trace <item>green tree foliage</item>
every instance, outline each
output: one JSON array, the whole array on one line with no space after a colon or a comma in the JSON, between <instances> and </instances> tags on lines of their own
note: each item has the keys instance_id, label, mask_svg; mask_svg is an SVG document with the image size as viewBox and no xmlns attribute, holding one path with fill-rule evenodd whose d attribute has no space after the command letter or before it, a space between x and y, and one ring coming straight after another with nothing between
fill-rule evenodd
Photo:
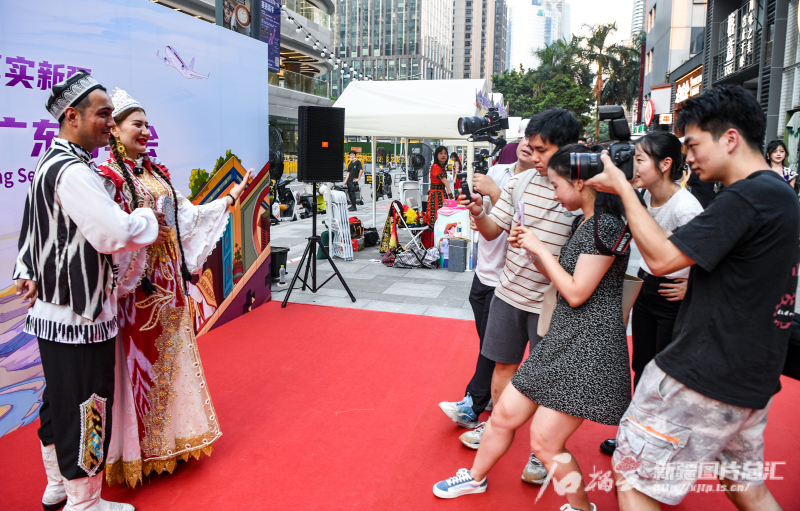
<instances>
[{"instance_id":1,"label":"green tree foliage","mask_svg":"<svg viewBox=\"0 0 800 511\"><path fill-rule=\"evenodd\" d=\"M560 107L575 113L583 129L594 120L590 114L592 105L591 92L588 87L582 87L566 76L560 76L554 79L545 82L541 92L533 101L531 116L553 107Z\"/></svg>"},{"instance_id":2,"label":"green tree foliage","mask_svg":"<svg viewBox=\"0 0 800 511\"><path fill-rule=\"evenodd\" d=\"M609 45L606 39L618 29L615 23L590 26L591 35L587 37L573 35L571 40L560 39L534 52L541 64L535 69L524 70L520 65L520 69L492 76L493 90L504 94L504 100L510 103L509 116L528 117L551 107L558 106L565 108L576 114L582 126L593 134L598 130L597 124L591 127L592 111L596 104L619 104L630 110L638 94L638 81L640 61L639 46L643 39L636 39L631 46L615 44ZM603 136L603 130L601 126L599 135Z\"/></svg>"},{"instance_id":3,"label":"green tree foliage","mask_svg":"<svg viewBox=\"0 0 800 511\"><path fill-rule=\"evenodd\" d=\"M241 164L241 160L237 155L233 154L231 150L227 150L224 156L218 158L216 162L213 170L212 175L216 173L216 171L224 165L227 161L233 157Z\"/></svg>"},{"instance_id":4,"label":"green tree foliage","mask_svg":"<svg viewBox=\"0 0 800 511\"><path fill-rule=\"evenodd\" d=\"M517 117L530 117L534 98L534 89L533 70L524 71L521 65L519 71L513 69L509 72L505 72L501 75L493 75L493 91L504 93L504 101L509 102L509 115Z\"/></svg>"},{"instance_id":5,"label":"green tree foliage","mask_svg":"<svg viewBox=\"0 0 800 511\"><path fill-rule=\"evenodd\" d=\"M209 173L203 169L196 168L191 171L189 183L189 187L191 191L191 195L190 199L194 198L197 194L208 181L210 177Z\"/></svg>"}]
</instances>

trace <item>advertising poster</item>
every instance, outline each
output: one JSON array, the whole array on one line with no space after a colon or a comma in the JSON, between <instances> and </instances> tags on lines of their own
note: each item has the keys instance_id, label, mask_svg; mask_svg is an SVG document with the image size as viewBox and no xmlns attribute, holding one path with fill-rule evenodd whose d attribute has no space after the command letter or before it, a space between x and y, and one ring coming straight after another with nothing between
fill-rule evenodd
<instances>
[{"instance_id":1,"label":"advertising poster","mask_svg":"<svg viewBox=\"0 0 800 511\"><path fill-rule=\"evenodd\" d=\"M261 40L269 46L269 71L276 73L280 71L280 39L281 17L280 2L276 0L260 0L261 4L261 29L260 34Z\"/></svg>"},{"instance_id":2,"label":"advertising poster","mask_svg":"<svg viewBox=\"0 0 800 511\"><path fill-rule=\"evenodd\" d=\"M223 28L229 29L246 36L251 36L252 18L252 0L221 0L222 4L223 18Z\"/></svg>"},{"instance_id":3,"label":"advertising poster","mask_svg":"<svg viewBox=\"0 0 800 511\"><path fill-rule=\"evenodd\" d=\"M258 172L236 205L230 208L227 230L189 288L196 332L203 333L251 310L269 299L269 273L268 134L267 68L262 64L268 57L268 45L146 0L41 0L37 2L0 2L0 175L0 437L36 419L44 383L36 339L23 332L27 307L14 293L13 270L25 200L36 164L58 134L58 124L44 108L51 86L83 68L108 89L123 88L145 108L150 127L149 154L161 160L169 170L175 189L198 205L224 196L243 176L246 168L254 168ZM111 154L106 146L95 153L95 162L103 162Z\"/></svg>"}]
</instances>

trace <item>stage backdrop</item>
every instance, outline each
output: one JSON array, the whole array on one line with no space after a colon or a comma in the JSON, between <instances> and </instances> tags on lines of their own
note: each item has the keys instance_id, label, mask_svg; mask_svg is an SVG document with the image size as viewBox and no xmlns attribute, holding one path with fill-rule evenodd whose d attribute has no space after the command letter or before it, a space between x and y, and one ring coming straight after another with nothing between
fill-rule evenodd
<instances>
[{"instance_id":1,"label":"stage backdrop","mask_svg":"<svg viewBox=\"0 0 800 511\"><path fill-rule=\"evenodd\" d=\"M150 154L160 159L170 170L175 187L188 197L202 192L203 199L193 198L197 204L225 194L240 179L246 167L265 172L268 159L268 45L145 0L38 0L34 2L0 2L0 436L36 419L44 383L35 339L21 332L27 308L14 296L12 274L24 201L36 163L58 133L58 125L43 108L52 84L84 68L110 90L116 87L126 90L145 107L152 130ZM206 331L246 312L269 299L269 230L267 180L260 174L233 209L227 232L190 290L198 330ZM108 148L97 151L97 162L107 158Z\"/></svg>"}]
</instances>

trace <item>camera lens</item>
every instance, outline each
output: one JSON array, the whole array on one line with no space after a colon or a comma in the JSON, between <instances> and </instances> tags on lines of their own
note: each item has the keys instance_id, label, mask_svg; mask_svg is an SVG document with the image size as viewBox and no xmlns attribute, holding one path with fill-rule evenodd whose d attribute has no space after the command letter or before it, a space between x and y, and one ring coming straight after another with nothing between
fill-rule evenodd
<instances>
[{"instance_id":1,"label":"camera lens","mask_svg":"<svg viewBox=\"0 0 800 511\"><path fill-rule=\"evenodd\" d=\"M484 117L472 116L474 117L465 117L459 118L458 123L458 130L461 135L465 135L474 133L477 130L485 126L488 126L489 124L488 120Z\"/></svg>"},{"instance_id":2,"label":"camera lens","mask_svg":"<svg viewBox=\"0 0 800 511\"><path fill-rule=\"evenodd\" d=\"M599 153L570 153L570 178L573 180L578 179L587 180L603 171L603 166Z\"/></svg>"}]
</instances>

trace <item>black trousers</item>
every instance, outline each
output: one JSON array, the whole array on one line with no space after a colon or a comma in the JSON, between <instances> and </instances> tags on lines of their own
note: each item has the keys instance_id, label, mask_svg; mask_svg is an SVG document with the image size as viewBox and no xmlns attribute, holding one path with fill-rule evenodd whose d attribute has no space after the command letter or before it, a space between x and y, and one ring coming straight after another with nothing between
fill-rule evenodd
<instances>
[{"instance_id":1,"label":"black trousers","mask_svg":"<svg viewBox=\"0 0 800 511\"><path fill-rule=\"evenodd\" d=\"M349 200L350 206L355 207L357 206L356 201L356 186L355 182L347 182L347 193Z\"/></svg>"},{"instance_id":2,"label":"black trousers","mask_svg":"<svg viewBox=\"0 0 800 511\"><path fill-rule=\"evenodd\" d=\"M480 342L479 355L474 375L467 386L465 394L469 393L473 400L473 410L477 416L485 410L491 398L491 384L495 363L481 354L491 302L496 288L482 284L476 273L470 291L469 300L472 307Z\"/></svg>"},{"instance_id":3,"label":"black trousers","mask_svg":"<svg viewBox=\"0 0 800 511\"><path fill-rule=\"evenodd\" d=\"M636 386L646 365L672 342L675 320L682 302L678 301L672 302L661 296L658 292L662 283L674 283L674 280L663 277L656 277L649 274L640 269L638 275L643 281L641 290L633 307L632 321L631 325L633 350L632 357L632 369L634 373L634 387Z\"/></svg>"},{"instance_id":4,"label":"black trousers","mask_svg":"<svg viewBox=\"0 0 800 511\"><path fill-rule=\"evenodd\" d=\"M55 444L60 470L63 477L72 480L95 475L103 470L111 435L115 361L115 340L89 344L68 344L39 339L38 344L46 383L39 415L40 419L39 438L44 445Z\"/></svg>"}]
</instances>

